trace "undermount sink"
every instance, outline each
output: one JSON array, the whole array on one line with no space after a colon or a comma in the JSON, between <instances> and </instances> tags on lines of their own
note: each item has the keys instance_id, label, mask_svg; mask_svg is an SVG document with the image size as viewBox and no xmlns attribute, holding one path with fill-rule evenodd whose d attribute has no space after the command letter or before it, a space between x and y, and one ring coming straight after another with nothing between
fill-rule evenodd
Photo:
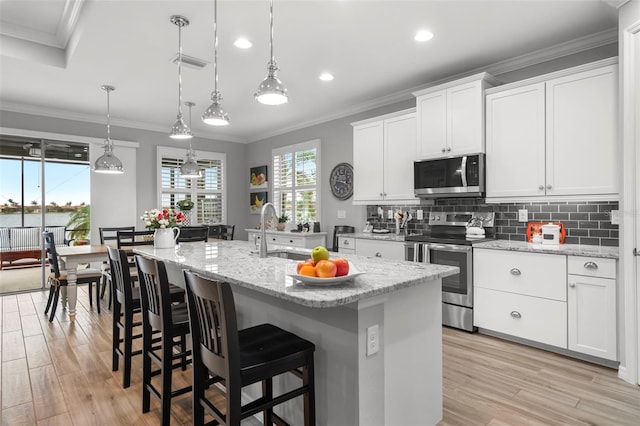
<instances>
[{"instance_id":1,"label":"undermount sink","mask_svg":"<svg viewBox=\"0 0 640 426\"><path fill-rule=\"evenodd\" d=\"M277 251L268 252L267 255L269 257L277 257L285 259L301 261L311 258L309 254L305 254L279 250Z\"/></svg>"}]
</instances>

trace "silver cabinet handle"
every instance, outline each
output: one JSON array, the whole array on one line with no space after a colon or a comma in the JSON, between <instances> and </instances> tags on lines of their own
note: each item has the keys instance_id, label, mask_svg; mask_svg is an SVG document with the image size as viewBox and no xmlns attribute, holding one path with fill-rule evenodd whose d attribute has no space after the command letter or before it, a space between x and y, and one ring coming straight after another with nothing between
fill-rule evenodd
<instances>
[{"instance_id":1,"label":"silver cabinet handle","mask_svg":"<svg viewBox=\"0 0 640 426\"><path fill-rule=\"evenodd\" d=\"M447 151L451 152L449 151L451 151L451 147L447 147Z\"/></svg>"},{"instance_id":2,"label":"silver cabinet handle","mask_svg":"<svg viewBox=\"0 0 640 426\"><path fill-rule=\"evenodd\" d=\"M574 282L569 282L569 287L570 287L574 288L576 285L576 283Z\"/></svg>"},{"instance_id":3,"label":"silver cabinet handle","mask_svg":"<svg viewBox=\"0 0 640 426\"><path fill-rule=\"evenodd\" d=\"M511 274L515 276L517 276L521 275L521 271L520 270L516 268L512 268L510 271Z\"/></svg>"},{"instance_id":4,"label":"silver cabinet handle","mask_svg":"<svg viewBox=\"0 0 640 426\"><path fill-rule=\"evenodd\" d=\"M445 148L444 147L440 150L444 153L445 152Z\"/></svg>"},{"instance_id":5,"label":"silver cabinet handle","mask_svg":"<svg viewBox=\"0 0 640 426\"><path fill-rule=\"evenodd\" d=\"M514 318L519 319L523 316L517 311L511 311L510 315Z\"/></svg>"},{"instance_id":6,"label":"silver cabinet handle","mask_svg":"<svg viewBox=\"0 0 640 426\"><path fill-rule=\"evenodd\" d=\"M380 252L376 252L375 256L378 257L382 257L381 253Z\"/></svg>"},{"instance_id":7,"label":"silver cabinet handle","mask_svg":"<svg viewBox=\"0 0 640 426\"><path fill-rule=\"evenodd\" d=\"M545 189L544 188L544 186L543 185L539 185L538 189L541 190Z\"/></svg>"},{"instance_id":8,"label":"silver cabinet handle","mask_svg":"<svg viewBox=\"0 0 640 426\"><path fill-rule=\"evenodd\" d=\"M598 269L598 265L594 262L590 261L584 264L584 268L589 269L595 270Z\"/></svg>"},{"instance_id":9,"label":"silver cabinet handle","mask_svg":"<svg viewBox=\"0 0 640 426\"><path fill-rule=\"evenodd\" d=\"M545 187L549 190L553 187L551 186L553 185L549 184Z\"/></svg>"}]
</instances>

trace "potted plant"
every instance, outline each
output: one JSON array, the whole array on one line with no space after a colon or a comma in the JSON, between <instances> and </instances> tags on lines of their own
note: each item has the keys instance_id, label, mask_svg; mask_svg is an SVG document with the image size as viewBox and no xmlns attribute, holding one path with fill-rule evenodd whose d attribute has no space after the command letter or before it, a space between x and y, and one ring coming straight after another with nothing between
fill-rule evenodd
<instances>
[{"instance_id":1,"label":"potted plant","mask_svg":"<svg viewBox=\"0 0 640 426\"><path fill-rule=\"evenodd\" d=\"M183 224L183 225L187 226L191 224L191 211L194 207L194 203L192 200L188 199L184 199L177 202L176 201L176 205L181 212L185 215L185 220Z\"/></svg>"},{"instance_id":2,"label":"potted plant","mask_svg":"<svg viewBox=\"0 0 640 426\"><path fill-rule=\"evenodd\" d=\"M284 231L286 222L290 221L289 220L289 216L285 213L282 213L278 218L277 230L280 231Z\"/></svg>"}]
</instances>

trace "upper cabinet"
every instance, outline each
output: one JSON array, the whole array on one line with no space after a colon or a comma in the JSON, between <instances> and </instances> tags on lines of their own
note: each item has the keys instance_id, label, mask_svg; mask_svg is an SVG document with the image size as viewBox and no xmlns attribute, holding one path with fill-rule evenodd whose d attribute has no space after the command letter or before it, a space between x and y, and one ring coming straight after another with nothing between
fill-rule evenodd
<instances>
[{"instance_id":1,"label":"upper cabinet","mask_svg":"<svg viewBox=\"0 0 640 426\"><path fill-rule=\"evenodd\" d=\"M488 90L486 98L486 194L488 201L540 200L560 197L564 200L576 197L583 199L614 199L618 197L618 172L616 167L618 152L617 129L617 60L614 58Z\"/></svg>"},{"instance_id":2,"label":"upper cabinet","mask_svg":"<svg viewBox=\"0 0 640 426\"><path fill-rule=\"evenodd\" d=\"M418 159L438 158L456 155L472 154L484 152L484 90L499 83L489 73L482 73L469 77L415 92L417 113L417 145L416 149Z\"/></svg>"},{"instance_id":3,"label":"upper cabinet","mask_svg":"<svg viewBox=\"0 0 640 426\"><path fill-rule=\"evenodd\" d=\"M415 146L416 135L415 110L412 109L353 123L354 175L353 204L366 204L373 203L382 204L407 203L418 204L420 200L414 197L413 178L413 163L416 159Z\"/></svg>"}]
</instances>

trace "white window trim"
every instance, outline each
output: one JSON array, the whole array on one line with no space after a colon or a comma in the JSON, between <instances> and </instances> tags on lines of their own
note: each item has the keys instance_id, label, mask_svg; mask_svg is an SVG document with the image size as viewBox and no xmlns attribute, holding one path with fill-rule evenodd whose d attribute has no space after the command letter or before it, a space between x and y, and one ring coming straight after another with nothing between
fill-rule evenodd
<instances>
[{"instance_id":1,"label":"white window trim","mask_svg":"<svg viewBox=\"0 0 640 426\"><path fill-rule=\"evenodd\" d=\"M186 159L187 148L180 148L157 146L156 169L156 176L157 188L156 204L159 208L162 204L162 157L172 157L180 159ZM224 200L223 216L221 224L228 220L228 205L227 190L228 186L227 171L228 164L226 157L226 153L222 153L206 151L200 151L194 150L196 157L196 161L200 159L221 160L223 163L223 185L222 196ZM193 189L189 190L176 189L175 192L178 193L192 194Z\"/></svg>"},{"instance_id":2,"label":"white window trim","mask_svg":"<svg viewBox=\"0 0 640 426\"><path fill-rule=\"evenodd\" d=\"M272 149L271 158L270 162L272 173L275 173L275 168L273 158L286 153L290 153L307 150L314 148L316 149L316 187L317 209L317 216L316 221L321 222L322 198L321 147L321 139L315 139L281 147ZM270 199L274 201L275 180L276 182L275 174L272 174L272 181L274 182L271 186Z\"/></svg>"}]
</instances>

